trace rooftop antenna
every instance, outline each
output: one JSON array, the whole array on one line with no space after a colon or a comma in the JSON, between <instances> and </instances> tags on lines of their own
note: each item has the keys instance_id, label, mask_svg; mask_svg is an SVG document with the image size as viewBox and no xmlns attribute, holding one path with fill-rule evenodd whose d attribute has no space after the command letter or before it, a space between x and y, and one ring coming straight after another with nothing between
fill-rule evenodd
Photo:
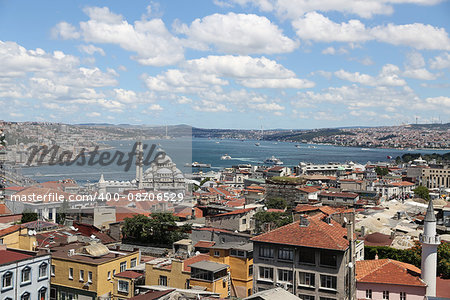
<instances>
[{"instance_id":1,"label":"rooftop antenna","mask_svg":"<svg viewBox=\"0 0 450 300\"><path fill-rule=\"evenodd\" d=\"M166 123L166 139L168 139L168 126Z\"/></svg>"},{"instance_id":2,"label":"rooftop antenna","mask_svg":"<svg viewBox=\"0 0 450 300\"><path fill-rule=\"evenodd\" d=\"M416 115L416 126L418 123L418 117Z\"/></svg>"}]
</instances>

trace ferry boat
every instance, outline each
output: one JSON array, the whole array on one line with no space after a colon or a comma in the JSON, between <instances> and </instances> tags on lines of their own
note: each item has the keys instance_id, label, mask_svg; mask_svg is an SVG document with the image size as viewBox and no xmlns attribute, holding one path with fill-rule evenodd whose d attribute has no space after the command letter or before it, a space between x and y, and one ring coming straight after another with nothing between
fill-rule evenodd
<instances>
[{"instance_id":1,"label":"ferry boat","mask_svg":"<svg viewBox=\"0 0 450 300\"><path fill-rule=\"evenodd\" d=\"M254 146L260 146L260 143L258 142L254 144L256 145Z\"/></svg>"},{"instance_id":2,"label":"ferry boat","mask_svg":"<svg viewBox=\"0 0 450 300\"><path fill-rule=\"evenodd\" d=\"M264 163L269 164L277 165L281 165L284 163L281 160L273 156L269 158L268 157L265 161L264 159Z\"/></svg>"},{"instance_id":3,"label":"ferry boat","mask_svg":"<svg viewBox=\"0 0 450 300\"><path fill-rule=\"evenodd\" d=\"M231 156L230 156L227 154L221 156L221 160L231 160Z\"/></svg>"},{"instance_id":4,"label":"ferry boat","mask_svg":"<svg viewBox=\"0 0 450 300\"><path fill-rule=\"evenodd\" d=\"M211 166L211 164L200 163L198 162L194 162L191 164L186 164L186 167L190 167L188 166L195 168L210 168Z\"/></svg>"}]
</instances>

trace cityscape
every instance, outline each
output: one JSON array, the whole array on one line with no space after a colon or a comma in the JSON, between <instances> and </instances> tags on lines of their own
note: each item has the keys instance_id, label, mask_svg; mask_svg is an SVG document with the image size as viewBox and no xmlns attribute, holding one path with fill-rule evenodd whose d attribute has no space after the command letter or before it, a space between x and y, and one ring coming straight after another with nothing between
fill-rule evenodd
<instances>
[{"instance_id":1,"label":"cityscape","mask_svg":"<svg viewBox=\"0 0 450 300\"><path fill-rule=\"evenodd\" d=\"M205 300L210 299L251 300L450 300L450 47L449 0L256 0L84 1L29 1L25 7L15 1L0 1L0 263L0 300Z\"/></svg>"}]
</instances>

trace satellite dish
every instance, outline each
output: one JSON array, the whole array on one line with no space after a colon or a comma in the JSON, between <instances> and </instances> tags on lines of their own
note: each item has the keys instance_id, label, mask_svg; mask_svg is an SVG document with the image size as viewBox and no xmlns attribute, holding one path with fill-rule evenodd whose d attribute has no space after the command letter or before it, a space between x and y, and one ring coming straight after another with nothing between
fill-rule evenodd
<instances>
[{"instance_id":1,"label":"satellite dish","mask_svg":"<svg viewBox=\"0 0 450 300\"><path fill-rule=\"evenodd\" d=\"M347 223L348 223L348 220L345 216L344 218L344 222Z\"/></svg>"},{"instance_id":2,"label":"satellite dish","mask_svg":"<svg viewBox=\"0 0 450 300\"><path fill-rule=\"evenodd\" d=\"M29 230L27 234L30 236L32 236L33 235L33 231L31 230Z\"/></svg>"}]
</instances>

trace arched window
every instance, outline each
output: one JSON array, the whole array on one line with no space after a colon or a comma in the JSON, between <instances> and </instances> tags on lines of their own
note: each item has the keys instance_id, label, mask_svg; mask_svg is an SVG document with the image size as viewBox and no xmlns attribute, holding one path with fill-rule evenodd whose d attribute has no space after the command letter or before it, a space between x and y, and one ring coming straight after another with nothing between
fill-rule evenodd
<instances>
[{"instance_id":1,"label":"arched window","mask_svg":"<svg viewBox=\"0 0 450 300\"><path fill-rule=\"evenodd\" d=\"M28 292L24 292L26 293L23 293L20 299L23 300L30 300L30 293Z\"/></svg>"},{"instance_id":2,"label":"arched window","mask_svg":"<svg viewBox=\"0 0 450 300\"><path fill-rule=\"evenodd\" d=\"M48 264L44 262L39 266L39 278L47 277L47 272Z\"/></svg>"},{"instance_id":3,"label":"arched window","mask_svg":"<svg viewBox=\"0 0 450 300\"><path fill-rule=\"evenodd\" d=\"M21 274L21 283L26 283L31 282L31 269L30 267L26 267L22 269Z\"/></svg>"},{"instance_id":4,"label":"arched window","mask_svg":"<svg viewBox=\"0 0 450 300\"><path fill-rule=\"evenodd\" d=\"M47 288L45 287L41 287L43 288L39 289L38 294L38 299L41 300L45 300L47 299L46 295L47 293Z\"/></svg>"},{"instance_id":5,"label":"arched window","mask_svg":"<svg viewBox=\"0 0 450 300\"><path fill-rule=\"evenodd\" d=\"M2 289L12 288L13 284L13 276L12 272L7 272L3 275L2 280Z\"/></svg>"}]
</instances>

